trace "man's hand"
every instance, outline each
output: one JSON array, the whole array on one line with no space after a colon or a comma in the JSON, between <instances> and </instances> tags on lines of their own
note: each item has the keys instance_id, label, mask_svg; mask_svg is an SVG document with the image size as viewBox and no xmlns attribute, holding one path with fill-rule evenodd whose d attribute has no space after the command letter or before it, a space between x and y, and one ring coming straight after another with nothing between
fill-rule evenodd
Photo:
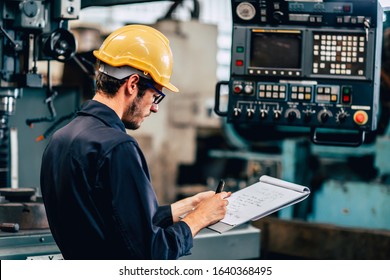
<instances>
[{"instance_id":1,"label":"man's hand","mask_svg":"<svg viewBox=\"0 0 390 280\"><path fill-rule=\"evenodd\" d=\"M171 205L172 214L173 220L174 222L178 222L180 219L180 217L195 209L199 204L200 202L213 196L216 193L213 191L206 191L197 194L193 196L180 200L172 204Z\"/></svg>"},{"instance_id":2,"label":"man's hand","mask_svg":"<svg viewBox=\"0 0 390 280\"><path fill-rule=\"evenodd\" d=\"M231 192L223 192L216 194L212 191L213 195L211 196L207 195L201 196L201 200L196 207L183 218L182 221L186 222L191 229L193 237L202 229L206 227L219 221L225 217L227 208L228 202L225 198L229 197L231 194Z\"/></svg>"}]
</instances>

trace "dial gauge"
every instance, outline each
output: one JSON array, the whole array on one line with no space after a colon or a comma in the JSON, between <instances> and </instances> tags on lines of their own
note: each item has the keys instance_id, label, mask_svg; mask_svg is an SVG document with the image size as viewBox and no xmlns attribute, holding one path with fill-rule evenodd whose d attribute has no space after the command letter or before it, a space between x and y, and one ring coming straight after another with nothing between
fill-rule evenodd
<instances>
[{"instance_id":1,"label":"dial gauge","mask_svg":"<svg viewBox=\"0 0 390 280\"><path fill-rule=\"evenodd\" d=\"M236 12L239 18L240 18L243 20L249 20L253 19L256 13L256 9L255 8L251 3L247 2L243 2L239 4L236 9Z\"/></svg>"}]
</instances>

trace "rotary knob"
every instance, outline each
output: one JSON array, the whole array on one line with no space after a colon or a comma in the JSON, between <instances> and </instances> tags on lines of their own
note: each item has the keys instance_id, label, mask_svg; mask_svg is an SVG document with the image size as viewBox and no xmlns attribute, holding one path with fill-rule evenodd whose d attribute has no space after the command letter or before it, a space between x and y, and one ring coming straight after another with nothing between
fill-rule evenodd
<instances>
[{"instance_id":1,"label":"rotary knob","mask_svg":"<svg viewBox=\"0 0 390 280\"><path fill-rule=\"evenodd\" d=\"M276 22L281 23L284 15L284 13L280 11L276 11L273 13L273 17Z\"/></svg>"},{"instance_id":2,"label":"rotary knob","mask_svg":"<svg viewBox=\"0 0 390 280\"><path fill-rule=\"evenodd\" d=\"M320 119L321 123L325 123L329 120L329 116L328 112L323 112L322 114L321 112Z\"/></svg>"},{"instance_id":3,"label":"rotary knob","mask_svg":"<svg viewBox=\"0 0 390 280\"><path fill-rule=\"evenodd\" d=\"M296 112L292 111L290 113L289 111L287 118L289 119L287 120L291 122L294 121L297 117L297 116Z\"/></svg>"},{"instance_id":4,"label":"rotary knob","mask_svg":"<svg viewBox=\"0 0 390 280\"><path fill-rule=\"evenodd\" d=\"M347 113L343 112L340 112L337 116L337 121L340 123L344 123L346 121L347 117Z\"/></svg>"},{"instance_id":5,"label":"rotary knob","mask_svg":"<svg viewBox=\"0 0 390 280\"><path fill-rule=\"evenodd\" d=\"M310 111L306 111L304 115L304 121L307 123L311 121L312 117L312 113Z\"/></svg>"}]
</instances>

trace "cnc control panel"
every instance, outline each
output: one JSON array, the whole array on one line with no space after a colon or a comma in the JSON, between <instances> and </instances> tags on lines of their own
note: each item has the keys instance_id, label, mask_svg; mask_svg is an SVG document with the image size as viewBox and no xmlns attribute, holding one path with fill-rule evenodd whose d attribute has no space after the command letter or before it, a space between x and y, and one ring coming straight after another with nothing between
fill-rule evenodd
<instances>
[{"instance_id":1,"label":"cnc control panel","mask_svg":"<svg viewBox=\"0 0 390 280\"><path fill-rule=\"evenodd\" d=\"M380 57L381 52L383 11L377 0L341 1L329 0L317 1L303 0L299 1L283 0L271 1L267 0L247 1L232 0L233 31L232 39L231 74L229 82L229 102L226 114L228 122L273 125L304 126L314 128L324 128L364 131L376 131L379 97Z\"/></svg>"}]
</instances>

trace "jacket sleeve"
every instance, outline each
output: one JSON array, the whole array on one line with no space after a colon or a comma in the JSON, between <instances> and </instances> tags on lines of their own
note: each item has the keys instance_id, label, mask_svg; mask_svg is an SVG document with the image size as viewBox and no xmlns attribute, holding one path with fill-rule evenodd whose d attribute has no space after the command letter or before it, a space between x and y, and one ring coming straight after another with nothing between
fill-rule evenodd
<instances>
[{"instance_id":1,"label":"jacket sleeve","mask_svg":"<svg viewBox=\"0 0 390 280\"><path fill-rule=\"evenodd\" d=\"M145 159L137 144L133 142L126 142L115 147L105 158L100 169L106 174L107 185L110 189L112 196L111 201L113 209L113 218L117 221L116 226L129 250L134 250L140 259L177 259L182 256L190 254L190 250L193 245L193 240L191 231L188 225L183 222L173 223L171 210L170 206L159 207L155 193L151 184L149 173Z\"/></svg>"},{"instance_id":2,"label":"jacket sleeve","mask_svg":"<svg viewBox=\"0 0 390 280\"><path fill-rule=\"evenodd\" d=\"M159 206L156 213L153 218L153 223L158 226L164 228L165 228L172 225L173 223L173 221L171 207L170 205L166 205L164 206Z\"/></svg>"}]
</instances>

